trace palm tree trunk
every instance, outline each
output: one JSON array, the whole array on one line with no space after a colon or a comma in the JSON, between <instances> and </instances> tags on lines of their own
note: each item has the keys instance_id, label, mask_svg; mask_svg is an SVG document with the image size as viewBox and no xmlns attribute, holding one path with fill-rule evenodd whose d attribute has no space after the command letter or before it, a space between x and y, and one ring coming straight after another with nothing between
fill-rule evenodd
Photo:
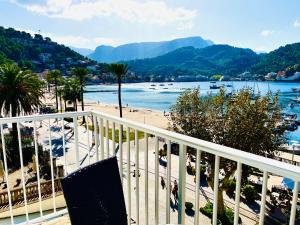
<instances>
[{"instance_id":1,"label":"palm tree trunk","mask_svg":"<svg viewBox=\"0 0 300 225\"><path fill-rule=\"evenodd\" d=\"M122 108L121 93L121 79L119 76L118 81L118 95L119 109L120 116L122 119Z\"/></svg>"},{"instance_id":2,"label":"palm tree trunk","mask_svg":"<svg viewBox=\"0 0 300 225\"><path fill-rule=\"evenodd\" d=\"M60 108L61 114L63 112L62 101L62 97L60 95Z\"/></svg>"}]
</instances>

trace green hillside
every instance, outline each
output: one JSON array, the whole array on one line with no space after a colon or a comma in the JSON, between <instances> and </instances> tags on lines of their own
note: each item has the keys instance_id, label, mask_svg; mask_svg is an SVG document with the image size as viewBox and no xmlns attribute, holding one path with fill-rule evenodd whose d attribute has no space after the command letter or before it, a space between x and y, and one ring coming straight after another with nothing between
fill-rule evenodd
<instances>
[{"instance_id":1,"label":"green hillside","mask_svg":"<svg viewBox=\"0 0 300 225\"><path fill-rule=\"evenodd\" d=\"M54 42L52 42L50 38L45 38L37 34L33 38L29 33L17 31L12 28L6 29L0 26L0 63L3 63L5 61L12 61L17 62L20 66L29 68L37 72L43 71L45 69L59 69L63 71L68 69L71 66L77 65L79 60L84 60L84 57L64 45L60 45Z\"/></svg>"},{"instance_id":2,"label":"green hillside","mask_svg":"<svg viewBox=\"0 0 300 225\"><path fill-rule=\"evenodd\" d=\"M130 69L140 75L149 75L153 74L160 75L200 75L211 75L217 73L229 76L238 74L250 69L252 65L258 63L260 58L256 53L249 49L237 48L227 45L214 45L200 49L189 47L181 48L167 54L155 58L140 60L135 60L126 62L130 67Z\"/></svg>"},{"instance_id":3,"label":"green hillside","mask_svg":"<svg viewBox=\"0 0 300 225\"><path fill-rule=\"evenodd\" d=\"M289 44L285 46L279 48L267 54L264 54L261 58L260 62L253 66L252 68L252 72L255 73L261 74L265 74L269 72L276 72L281 71L287 68L288 67L298 64L300 64L300 43L296 43L292 44Z\"/></svg>"}]
</instances>

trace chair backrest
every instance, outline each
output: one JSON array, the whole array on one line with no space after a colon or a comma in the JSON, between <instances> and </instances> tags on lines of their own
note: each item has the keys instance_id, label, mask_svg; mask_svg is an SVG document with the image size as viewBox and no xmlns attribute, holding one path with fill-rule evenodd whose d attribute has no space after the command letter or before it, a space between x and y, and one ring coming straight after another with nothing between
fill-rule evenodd
<instances>
[{"instance_id":1,"label":"chair backrest","mask_svg":"<svg viewBox=\"0 0 300 225\"><path fill-rule=\"evenodd\" d=\"M72 225L127 225L127 216L125 203L117 161L116 157L112 157L80 169L70 174L61 180L63 190L70 218Z\"/></svg>"}]
</instances>

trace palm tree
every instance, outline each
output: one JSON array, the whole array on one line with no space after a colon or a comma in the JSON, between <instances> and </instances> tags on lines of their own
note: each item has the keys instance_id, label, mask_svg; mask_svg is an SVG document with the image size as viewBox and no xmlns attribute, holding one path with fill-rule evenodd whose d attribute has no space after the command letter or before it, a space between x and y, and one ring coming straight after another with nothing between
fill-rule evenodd
<instances>
[{"instance_id":1,"label":"palm tree","mask_svg":"<svg viewBox=\"0 0 300 225\"><path fill-rule=\"evenodd\" d=\"M83 112L84 110L84 100L83 95L84 89L83 91L85 84L85 79L88 73L87 69L79 67L74 69L73 70L72 72L74 76L78 79L80 86L80 94L81 108ZM83 125L85 122L85 117L83 117Z\"/></svg>"},{"instance_id":2,"label":"palm tree","mask_svg":"<svg viewBox=\"0 0 300 225\"><path fill-rule=\"evenodd\" d=\"M22 70L15 64L9 63L11 64L4 64L0 66L0 106L6 114L11 114L12 117L16 117L22 112L25 114L29 114L33 112L38 109L38 107L42 105L41 98L43 95L43 82L39 80L38 76L29 70ZM12 127L12 138L13 158L18 157L18 137L17 124L13 122Z\"/></svg>"},{"instance_id":3,"label":"palm tree","mask_svg":"<svg viewBox=\"0 0 300 225\"><path fill-rule=\"evenodd\" d=\"M80 85L78 80L73 78L70 78L65 81L63 97L65 101L71 101L73 104L74 110L77 111L77 100L80 100Z\"/></svg>"},{"instance_id":4,"label":"palm tree","mask_svg":"<svg viewBox=\"0 0 300 225\"><path fill-rule=\"evenodd\" d=\"M121 92L121 88L122 78L124 78L128 71L128 66L125 64L118 64L112 63L114 64L110 64L108 68L110 72L114 74L116 76L118 84L118 94L119 110L120 116L122 119L122 109Z\"/></svg>"},{"instance_id":5,"label":"palm tree","mask_svg":"<svg viewBox=\"0 0 300 225\"><path fill-rule=\"evenodd\" d=\"M56 109L58 112L58 91L57 93L59 82L61 79L61 74L60 70L53 70L51 71L47 74L46 79L47 80L51 83L53 83L55 87L55 91L56 105Z\"/></svg>"}]
</instances>

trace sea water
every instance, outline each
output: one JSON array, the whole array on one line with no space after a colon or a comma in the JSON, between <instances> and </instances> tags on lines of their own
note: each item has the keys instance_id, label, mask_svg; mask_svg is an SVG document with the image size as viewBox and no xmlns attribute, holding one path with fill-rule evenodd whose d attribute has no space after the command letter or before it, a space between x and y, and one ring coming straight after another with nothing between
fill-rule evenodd
<instances>
[{"instance_id":1,"label":"sea water","mask_svg":"<svg viewBox=\"0 0 300 225\"><path fill-rule=\"evenodd\" d=\"M195 88L199 87L201 95L205 95L210 92L218 94L219 90L210 89L211 82L168 82L166 83L140 83L122 84L122 101L123 105L128 105L134 108L144 108L162 111L169 111L171 106L175 103L180 93L190 88ZM218 85L224 85L227 92L237 91L247 87L252 89L256 93L260 93L264 95L271 91L274 93L279 92L280 98L280 103L286 113L296 113L298 116L299 121L300 119L300 105L294 104L295 108L291 108L287 105L292 102L292 99L300 96L300 93L294 93L291 88L300 86L300 82L263 82L241 81L237 81L233 82L217 82ZM88 92L83 95L85 99L103 103L118 104L118 97L117 93L118 87L116 83L111 85L95 85L86 87L86 91L94 91L92 92ZM300 127L296 131L287 133L289 140L300 141Z\"/></svg>"}]
</instances>

